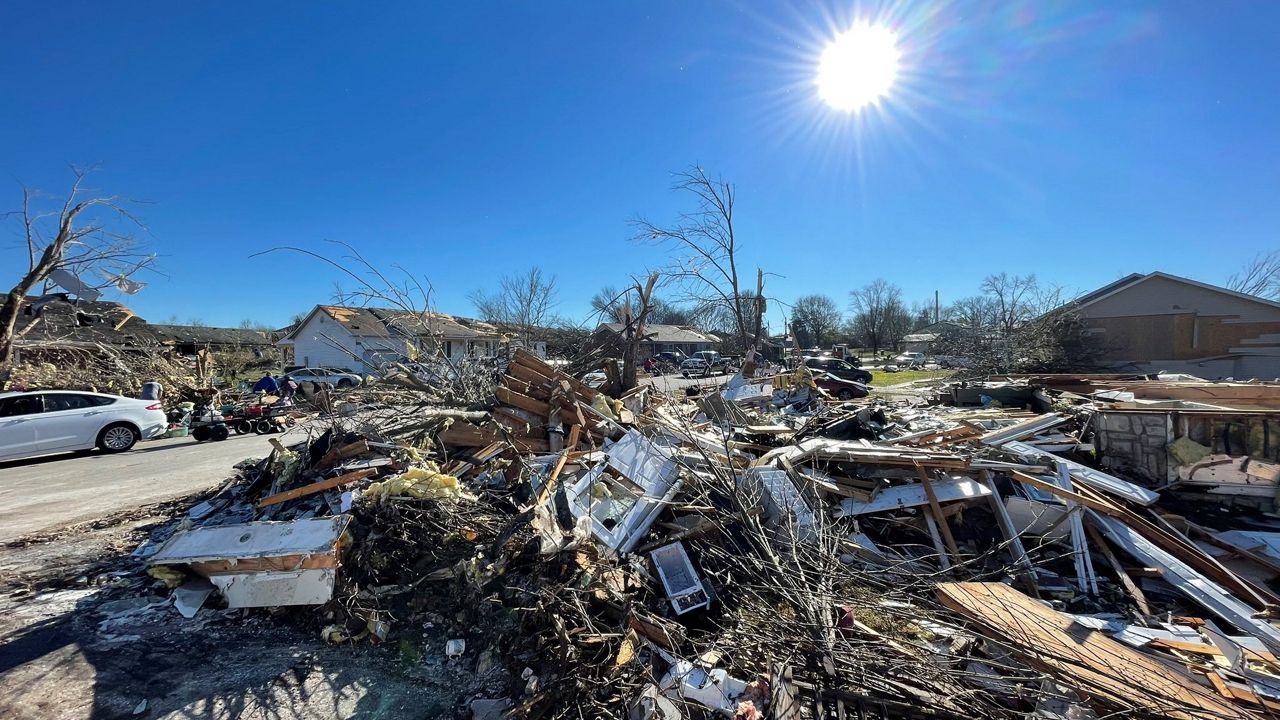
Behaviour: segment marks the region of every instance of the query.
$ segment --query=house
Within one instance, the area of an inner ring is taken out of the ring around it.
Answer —
[[[641,344],[640,353],[641,358],[649,357],[662,352],[678,352],[688,355],[705,350],[711,350],[720,342],[720,338],[715,335],[697,330],[688,326],[674,325],[649,324],[644,326],[644,339]],[[599,326],[593,336],[594,343],[601,347],[612,349],[620,354],[624,342],[623,333],[625,326],[620,323],[606,323]]]
[[[965,325],[949,321],[938,321],[922,327],[902,337],[901,341],[903,352],[919,352],[928,355],[933,355],[936,350],[933,345],[940,339],[949,335],[972,334],[972,329]]]
[[[1079,314],[1089,333],[1099,344],[1103,361],[1115,367],[1146,372],[1181,372],[1205,378],[1270,379],[1280,377],[1280,303],[1161,272],[1130,275],[1082,296],[1063,307]]]
[[[30,357],[40,351],[74,349],[94,350],[102,345],[128,350],[154,350],[161,345],[151,325],[118,302],[81,300],[69,301],[60,299],[28,297],[17,317],[14,336],[15,360],[21,361],[24,356]],[[8,296],[0,293],[0,303]]]
[[[276,343],[285,355],[285,364],[346,369],[358,372],[371,372],[390,362],[417,353],[438,352],[451,359],[493,357],[510,344],[510,338],[493,325],[482,321],[435,313],[382,308],[317,305],[301,322]]]
[[[215,351],[234,351],[239,350],[252,352],[256,357],[266,357],[276,354],[276,349],[270,332],[239,328],[222,328],[202,326],[150,324],[150,328],[161,344],[172,348],[181,355],[193,355],[200,349],[209,349]]]

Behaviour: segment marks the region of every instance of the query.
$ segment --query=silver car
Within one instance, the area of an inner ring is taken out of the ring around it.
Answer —
[[[314,382],[325,383],[343,389],[359,386],[363,381],[360,375],[326,368],[302,368],[288,373],[284,376],[293,379],[298,383],[307,382]]]
[[[43,390],[37,391],[0,393],[0,461],[97,448],[107,453],[127,452],[138,440],[154,438],[164,434],[167,428],[167,419],[159,401],[88,392]]]

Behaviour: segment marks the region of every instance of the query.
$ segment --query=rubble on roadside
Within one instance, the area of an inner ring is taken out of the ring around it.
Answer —
[[[1012,382],[948,384],[938,390],[954,404],[872,398],[838,404],[800,395],[803,377],[734,378],[727,390],[672,397],[645,386],[613,399],[525,352],[516,352],[485,409],[394,406],[394,423],[343,423],[240,469],[240,476],[136,551],[150,563],[154,594],[170,594],[175,611],[195,620],[223,608],[286,614],[332,644],[395,644],[402,658],[430,654],[479,678],[459,717],[568,718],[1071,717],[1265,717],[1280,708],[1280,597],[1272,587],[1280,569],[1280,521],[1269,510],[1203,519],[1179,495],[1097,467],[1095,433],[1110,400]]]

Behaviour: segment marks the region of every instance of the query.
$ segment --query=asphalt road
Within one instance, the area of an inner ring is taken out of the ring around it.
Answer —
[[[233,474],[232,465],[246,458],[267,456],[271,449],[269,438],[293,439],[291,435],[250,435],[233,436],[224,441],[198,443],[190,438],[174,438],[143,442],[124,454],[105,455],[97,451],[84,455],[60,455],[0,464],[0,542],[199,491],[221,483]]]

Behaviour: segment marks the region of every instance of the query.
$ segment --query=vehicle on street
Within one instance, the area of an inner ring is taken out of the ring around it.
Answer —
[[[707,360],[701,357],[690,357],[681,363],[680,367],[680,371],[683,377],[687,378],[694,377],[707,377],[711,375],[713,371]]]
[[[353,388],[360,385],[363,381],[360,375],[328,368],[303,368],[286,373],[285,377],[291,378],[300,383],[305,382],[315,382],[328,384],[341,389]]]
[[[0,461],[66,452],[90,450],[96,447],[107,453],[123,452],[132,448],[139,440],[159,437],[167,431],[167,419],[160,402],[91,392],[40,390],[36,391],[0,393]]]
[[[901,369],[918,369],[922,368],[926,360],[925,354],[921,352],[905,352],[893,358],[892,363],[896,365]]]
[[[868,385],[872,380],[872,374],[868,371],[860,368],[848,361],[834,357],[807,357],[802,360],[806,366],[814,370],[820,370],[841,378]]]
[[[870,393],[867,386],[861,383],[845,379],[820,370],[813,373],[815,384],[822,390],[839,400],[845,401],[865,397]]]
[[[682,363],[680,367],[682,375],[686,377],[704,377],[716,374],[727,373],[731,371],[730,359],[722,356],[718,351],[700,351],[695,353]],[[693,361],[702,361],[700,364]]]

